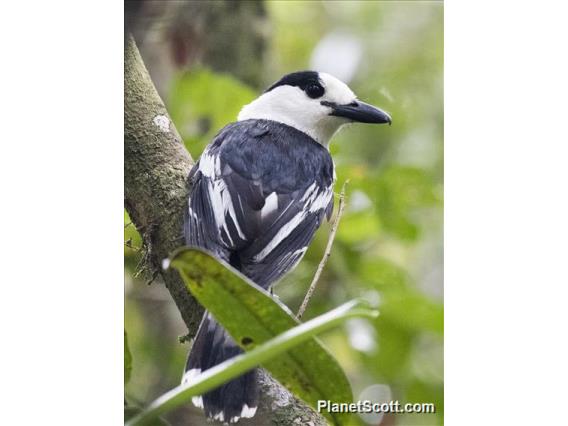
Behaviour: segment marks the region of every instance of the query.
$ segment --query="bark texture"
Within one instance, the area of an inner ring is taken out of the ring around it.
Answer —
[[[193,162],[170,118],[148,74],[132,37],[128,35],[125,48],[124,121],[124,168],[125,206],[135,226],[142,236],[146,251],[146,266],[153,276],[160,273],[188,328],[190,336],[194,334],[204,311],[187,290],[181,279],[175,271],[162,271],[161,261],[176,248],[183,244],[183,213],[188,197],[187,177],[192,166]]]
[[[183,244],[183,213],[188,200],[189,188],[187,178],[193,163],[151,80],[132,37],[127,35],[125,46],[125,114],[124,118],[125,206],[135,226],[143,237],[148,268],[154,274],[160,273],[188,329],[188,336],[194,337],[204,310],[191,295],[176,272],[171,270],[166,272],[161,269],[161,262],[173,250]],[[264,426],[269,425],[326,425],[325,420],[279,384],[266,371],[260,371],[260,399],[259,408],[254,418],[242,420],[239,424]]]

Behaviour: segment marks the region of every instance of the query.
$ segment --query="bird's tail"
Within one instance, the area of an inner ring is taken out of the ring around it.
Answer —
[[[241,418],[252,418],[256,412],[258,403],[258,394],[257,371],[253,370],[237,378],[232,380],[201,396],[191,398],[193,403],[197,407],[203,408],[206,416],[222,422],[235,423]],[[242,351],[224,329],[221,325],[217,323],[209,313],[205,312],[187,361],[182,383],[189,382],[200,373],[224,361],[242,353]]]

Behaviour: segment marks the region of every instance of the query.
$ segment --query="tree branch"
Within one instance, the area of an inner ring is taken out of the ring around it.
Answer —
[[[142,236],[147,254],[147,264],[151,271],[160,273],[188,329],[188,337],[194,337],[204,309],[193,298],[176,272],[170,267],[168,271],[162,271],[161,262],[169,253],[182,244],[183,214],[189,194],[187,177],[194,162],[181,142],[181,138],[170,119],[165,107],[150,78],[132,36],[128,35],[125,47],[125,128],[124,132],[125,180],[125,205],[133,223]],[[315,426],[326,425],[325,420],[284,388],[262,369],[260,373],[260,399],[257,414],[251,419],[242,419],[241,425],[273,425],[306,424]]]
[[[127,36],[125,52],[124,111],[124,163],[125,205],[132,221],[142,236],[147,254],[147,266],[152,273],[159,271],[190,332],[195,333],[204,311],[187,290],[180,277],[174,271],[162,271],[160,266],[163,259],[182,243],[183,217],[184,208],[187,202],[189,189],[186,180],[193,163],[192,159],[182,144],[180,136],[171,121],[164,105],[156,91],[131,36]]]

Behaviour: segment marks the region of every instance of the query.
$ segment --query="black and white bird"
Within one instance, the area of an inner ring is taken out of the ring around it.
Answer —
[[[328,147],[331,138],[343,125],[354,122],[371,123],[391,123],[391,118],[386,112],[358,100],[348,86],[329,74],[309,71],[288,74],[268,88],[260,97],[242,108],[237,121],[224,127],[206,148],[189,176],[192,187],[186,216],[184,233],[187,245],[204,248],[231,265],[260,286],[267,289],[298,264],[324,218],[330,219],[333,208],[334,165]],[[255,369],[193,400],[193,404],[204,409],[206,416],[222,422],[233,423],[242,418],[253,417],[257,409],[258,389]],[[190,382],[197,374],[243,352],[240,348],[210,314],[206,311],[189,355],[182,383]]]

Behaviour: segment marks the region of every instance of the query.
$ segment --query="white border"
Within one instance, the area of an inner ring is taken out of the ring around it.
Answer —
[[[567,90],[568,74],[566,48],[568,37],[566,11],[561,2],[450,2],[445,7],[445,124],[445,361],[445,420],[447,425],[553,425],[566,423],[565,405],[568,351],[566,339],[568,293],[567,264],[568,179]]]
[[[3,2],[1,10],[0,38],[2,57],[0,72],[1,131],[0,178],[2,201],[0,210],[1,272],[0,322],[2,341],[0,368],[3,424],[112,425],[121,424],[123,413],[123,236],[123,124],[123,43],[123,2]]]

